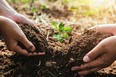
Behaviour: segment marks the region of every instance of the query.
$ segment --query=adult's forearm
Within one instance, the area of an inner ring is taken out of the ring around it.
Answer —
[[[6,0],[0,0],[0,15],[4,15],[3,16],[8,14],[10,13],[13,14],[11,13],[16,13],[16,11],[8,4]]]

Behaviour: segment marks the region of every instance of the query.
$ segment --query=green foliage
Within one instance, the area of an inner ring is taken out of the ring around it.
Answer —
[[[26,4],[28,3],[32,3],[37,0],[19,0],[22,2]]]
[[[47,9],[49,7],[47,5],[43,4],[41,4],[40,7],[40,9]]]
[[[94,1],[95,0],[63,0],[63,2],[66,6],[67,4],[67,6],[70,11],[74,12],[74,14],[80,14],[81,12],[81,15],[86,16],[93,16],[91,15],[96,16],[96,14],[99,14],[100,8],[98,7],[94,8],[91,6],[95,4]]]
[[[20,0],[24,3],[27,3],[31,0]]]
[[[54,2],[58,0],[56,0],[47,0],[50,2]]]
[[[39,12],[38,11],[38,9],[34,7],[31,8],[31,9],[33,13]]]
[[[65,39],[68,39],[69,37],[69,33],[73,32],[72,31],[72,28],[69,26],[65,26],[65,25],[62,21],[59,25],[57,22],[53,21],[52,22],[53,27],[56,31],[57,30],[58,33],[53,35],[53,37],[57,39],[58,41],[62,42],[64,38]]]
[[[20,3],[18,2],[26,4],[33,3],[34,1],[38,1],[36,0],[8,0],[14,3]]]
[[[53,37],[59,41],[62,42],[63,40],[63,38],[61,34],[54,34]]]
[[[17,0],[10,0],[14,3],[16,3]]]

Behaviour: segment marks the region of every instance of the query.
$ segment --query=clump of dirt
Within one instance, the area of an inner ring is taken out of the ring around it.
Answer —
[[[83,34],[80,35],[82,36],[75,37],[77,38],[73,39],[73,42],[70,46],[68,51],[67,56],[68,59],[72,58],[76,61],[74,62],[78,62],[78,60],[82,60],[82,59],[84,56],[86,54],[91,50],[102,40],[107,37],[111,36],[111,34],[103,33],[96,32],[88,30],[85,30]]]
[[[35,52],[45,52],[50,54],[50,49],[47,41],[45,37],[40,31],[38,27],[25,24],[19,24],[20,28],[21,28],[28,39],[28,40],[32,42],[36,49]],[[20,43],[19,43],[21,47],[27,49]],[[28,49],[27,50],[30,52]]]

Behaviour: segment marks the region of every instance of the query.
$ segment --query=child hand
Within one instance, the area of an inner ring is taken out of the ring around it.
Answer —
[[[103,40],[93,49],[88,53],[87,53],[83,59],[84,62],[86,62],[84,65],[72,67],[72,70],[75,71],[79,71],[78,73],[81,75],[85,75],[95,71],[99,70],[112,64],[116,59],[116,46],[115,48],[116,44],[116,36],[112,36],[110,37],[109,37]],[[90,29],[97,31],[111,33],[115,35],[116,35],[116,25],[112,24],[114,25],[102,25],[93,27]]]
[[[10,50],[15,51],[21,54],[28,56],[42,55],[45,53],[36,53],[32,54],[27,52],[26,50],[21,48],[18,44],[18,42],[20,42],[28,49],[32,51],[36,50],[35,49],[34,45],[28,40],[18,25],[13,21],[5,17],[0,16],[0,31],[3,35],[7,46]]]

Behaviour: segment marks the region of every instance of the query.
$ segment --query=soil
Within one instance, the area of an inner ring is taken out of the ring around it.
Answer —
[[[35,26],[31,26],[26,24],[22,25],[24,24],[19,24],[20,27],[28,39],[28,40],[32,42],[36,49],[35,52],[46,52],[48,54],[52,53],[51,52],[47,41],[44,35],[41,33],[40,32],[39,28]],[[19,43],[21,47],[27,49],[20,43]],[[27,50],[30,52],[28,49]],[[33,53],[32,51],[31,53]]]
[[[25,27],[21,24],[19,24],[21,28],[29,40],[35,45],[36,49],[34,52],[46,52],[46,55],[42,56],[27,57],[14,52],[8,50],[4,42],[2,37],[0,37],[0,77],[79,77],[78,74],[78,70],[77,72],[73,72],[69,69],[73,66],[77,65],[79,66],[84,63],[82,60],[83,56],[93,48],[103,39],[107,37],[111,36],[111,34],[99,33],[92,31],[85,30],[95,25],[99,24],[116,23],[116,11],[114,7],[114,5],[112,9],[106,10],[105,9],[100,11],[99,14],[95,13],[96,14],[91,16],[85,15],[82,13],[85,10],[81,8],[80,7],[78,11],[75,8],[71,11],[67,5],[62,4],[62,0],[54,0],[53,2],[49,2],[52,0],[34,0],[36,1],[31,3],[27,3],[21,2],[24,0],[7,0],[12,7],[19,13],[25,15],[36,22],[36,25],[40,28],[30,26],[30,25],[25,24]],[[63,42],[61,43],[55,39],[53,38],[53,34],[57,33],[57,31],[53,29],[51,23],[53,21],[55,21],[59,23],[63,22],[66,26],[71,26],[73,29],[69,39],[63,39]],[[116,77],[116,62],[114,62],[111,66],[85,76],[86,77]],[[42,3],[43,6],[43,4],[49,6],[48,8],[40,8]],[[32,8],[36,8],[37,10],[36,12],[32,12]],[[19,44],[21,47],[26,49],[20,42]],[[77,34],[81,33],[81,35],[76,36],[78,35]],[[44,3],[39,2],[41,1],[45,2]],[[88,8],[85,7],[88,12]],[[27,49],[30,53],[34,53],[32,52],[31,52]],[[43,1],[47,1],[47,4],[46,2]],[[17,2],[12,2],[15,1]],[[84,33],[83,32],[85,29]]]
[[[93,31],[87,30],[83,31],[85,32],[83,33],[77,37],[75,35],[74,37],[71,42],[71,43],[66,45],[59,50],[55,49],[54,47],[47,43],[46,38],[42,35],[38,29],[38,28],[27,25],[23,26],[21,23],[20,26],[25,34],[26,34],[27,38],[35,45],[36,49],[35,53],[37,51],[51,52],[50,53],[43,56],[39,56],[27,57],[11,51],[7,50],[6,46],[5,46],[4,42],[0,42],[0,50],[2,50],[2,52],[0,54],[0,77],[80,77],[78,74],[78,72],[72,72],[70,69],[71,67],[76,65],[79,66],[84,63],[82,60],[83,56],[97,45],[103,39],[111,36],[111,34],[99,33]],[[116,66],[114,65],[110,72],[104,72],[107,70],[104,70],[87,75],[84,77],[93,77],[91,76],[98,77],[114,77],[116,76],[116,72],[112,70],[116,70]],[[21,47],[25,48],[21,45],[20,43]]]

